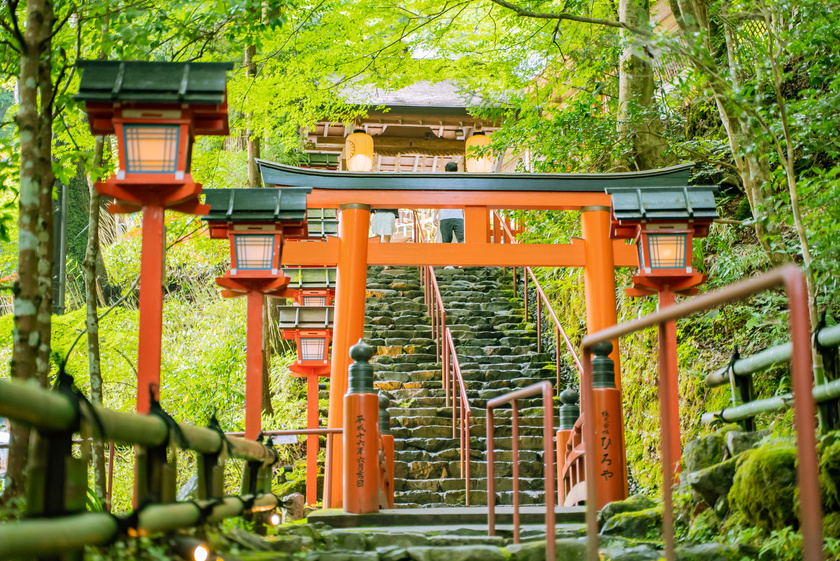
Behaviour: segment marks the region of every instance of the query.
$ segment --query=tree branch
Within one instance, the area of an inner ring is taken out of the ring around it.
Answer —
[[[626,30],[638,35],[646,37],[650,37],[653,35],[650,31],[631,26],[624,22],[576,15],[562,12],[555,13],[549,12],[535,12],[521,7],[504,0],[490,0],[491,2],[515,12],[518,16],[538,19],[561,20],[565,20],[604,26]]]

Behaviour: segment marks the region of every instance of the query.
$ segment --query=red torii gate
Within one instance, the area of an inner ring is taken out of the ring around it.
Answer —
[[[346,392],[350,347],[363,336],[367,266],[374,265],[444,266],[448,265],[509,267],[514,266],[583,267],[588,332],[593,333],[616,324],[616,292],[614,267],[638,267],[637,247],[620,240],[610,240],[611,198],[604,189],[614,187],[687,187],[691,163],[653,171],[603,174],[520,174],[343,172],[306,169],[257,160],[266,187],[311,187],[307,208],[338,208],[342,212],[338,237],[321,241],[291,240],[286,243],[282,259],[283,266],[338,266],[328,427],[340,429],[343,417],[343,397]],[[465,244],[382,244],[368,237],[370,210],[378,208],[432,209],[463,208],[465,217]],[[558,210],[580,210],[583,239],[574,239],[570,244],[498,244],[492,238],[491,211],[499,209]],[[331,508],[342,506],[342,439],[333,437],[327,482]],[[614,341],[611,357],[615,362],[615,386],[621,390],[618,344]]]

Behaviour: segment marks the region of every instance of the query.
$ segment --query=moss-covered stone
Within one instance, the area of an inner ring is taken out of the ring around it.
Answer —
[[[719,534],[720,526],[720,519],[714,510],[710,509],[706,509],[698,513],[691,521],[687,536],[690,541],[697,542],[709,541]]]
[[[603,528],[606,523],[617,514],[627,512],[633,512],[648,509],[653,507],[657,504],[654,500],[644,495],[638,494],[621,501],[615,501],[607,504],[599,511],[598,518],[599,528]]]
[[[733,484],[728,496],[730,506],[733,512],[742,516],[744,521],[749,525],[768,531],[797,525],[796,506],[797,484],[796,479],[796,447],[786,442],[776,442],[746,452],[739,457]]]
[[[728,494],[733,483],[733,479],[736,471],[737,463],[737,459],[730,459],[700,470],[691,472],[685,474],[685,480],[695,492],[699,494],[708,505],[715,506],[720,498]]]
[[[662,551],[648,545],[640,545],[618,549],[602,549],[601,554],[603,559],[611,561],[658,561],[662,559]]]
[[[683,453],[683,464],[686,472],[691,472],[710,467],[722,461],[726,444],[724,436],[717,433],[692,440],[687,444]]]
[[[365,550],[367,543],[365,534],[361,532],[337,530],[323,533],[324,542],[326,549],[333,550]]]
[[[509,545],[504,551],[511,561],[546,561],[545,541],[536,541],[533,542]],[[585,561],[586,557],[586,545],[584,541],[575,539],[556,540],[555,561]]]
[[[427,545],[428,540],[427,536],[421,533],[405,532],[377,532],[367,534],[367,545],[369,549],[376,549],[395,546],[403,548]]]
[[[406,549],[409,557],[412,561],[506,561],[506,557],[499,548],[491,546],[461,546],[459,547],[438,548],[432,547],[414,547]]]
[[[617,514],[608,520],[601,531],[601,534],[608,535],[619,535],[626,538],[641,539],[657,539],[661,537],[662,515],[663,511],[661,506],[633,512],[625,512]]]
[[[726,434],[726,446],[731,457],[736,456],[748,450],[753,448],[764,438],[771,433],[766,429],[761,431],[746,432],[740,431],[728,431]]]

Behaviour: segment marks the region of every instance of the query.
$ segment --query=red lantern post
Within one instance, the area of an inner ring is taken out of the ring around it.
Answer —
[[[613,214],[611,237],[615,239],[635,239],[639,260],[638,274],[633,277],[633,287],[625,290],[630,297],[658,294],[660,308],[675,304],[675,295],[691,296],[697,293],[697,286],[707,278],[695,270],[692,264],[693,239],[708,236],[710,223],[718,216],[714,199],[715,186],[687,186],[646,189],[612,189],[608,191],[612,196]],[[659,390],[661,395],[669,395],[670,407],[662,407],[661,423],[678,428],[672,434],[671,450],[681,451],[679,404],[678,364],[676,352],[676,322],[668,322],[659,332],[659,339],[671,341],[669,354],[660,356],[659,373]],[[679,453],[668,470],[674,479],[679,471],[681,458]]]
[[[84,101],[91,132],[95,135],[115,135],[118,151],[118,168],[116,174],[94,186],[99,193],[116,199],[108,208],[113,213],[143,212],[142,230],[143,234],[140,282],[137,411],[147,413],[150,405],[150,389],[158,397],[160,382],[165,237],[164,216],[166,209],[189,214],[204,214],[208,208],[198,200],[202,185],[194,183],[190,171],[192,145],[197,135],[227,135],[226,72],[234,67],[231,63],[164,63],[109,61],[79,61],[82,74],[77,100]]]
[[[256,439],[261,431],[261,421],[263,386],[263,309],[265,297],[286,297],[290,278],[284,275],[280,265],[284,239],[306,236],[305,211],[307,189],[280,190],[276,189],[216,189],[207,193],[206,201],[210,207],[204,219],[208,221],[210,238],[228,239],[231,253],[231,269],[215,281],[223,288],[222,295],[226,297],[247,297],[246,397],[245,410],[245,438]]]

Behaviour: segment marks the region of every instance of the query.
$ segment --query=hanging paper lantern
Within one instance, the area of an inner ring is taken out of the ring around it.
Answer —
[[[372,169],[373,155],[373,138],[361,129],[357,129],[345,139],[345,154],[348,171],[369,171]]]
[[[488,172],[492,171],[495,162],[490,156],[478,157],[472,149],[474,147],[484,147],[490,145],[490,139],[482,132],[475,132],[466,142],[466,170],[469,172]]]

